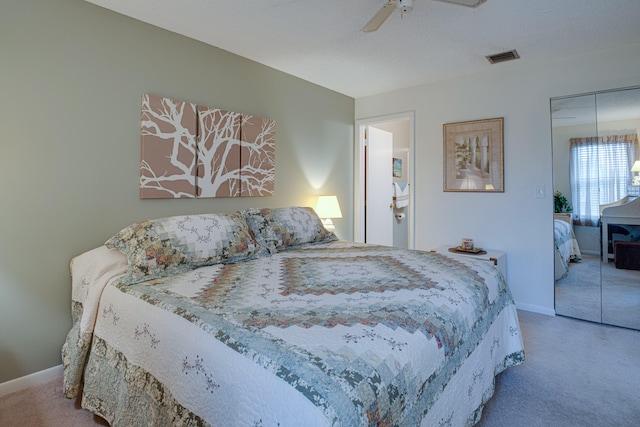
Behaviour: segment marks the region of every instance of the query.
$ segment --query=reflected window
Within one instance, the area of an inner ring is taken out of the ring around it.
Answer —
[[[575,223],[579,225],[592,226],[597,226],[600,216],[600,205],[610,203],[621,199],[627,196],[632,177],[631,168],[638,155],[639,149],[638,138],[636,134],[616,135],[600,137],[570,138],[570,180],[572,201]]]

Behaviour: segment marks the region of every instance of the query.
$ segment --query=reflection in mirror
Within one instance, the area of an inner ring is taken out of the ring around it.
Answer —
[[[567,199],[567,205],[555,207],[559,203],[554,204],[554,236],[555,264],[555,309],[557,314],[598,322],[601,322],[601,300],[599,246],[599,233],[597,225],[575,225],[573,218],[579,212],[574,213],[570,174],[571,148],[571,140],[577,138],[587,138],[597,135],[595,94],[551,100],[554,176],[554,198],[563,197]],[[596,186],[592,190],[597,197],[598,190]]]
[[[602,302],[602,322],[636,329],[640,329],[640,197],[640,186],[634,185],[633,178],[636,173],[631,170],[636,161],[640,159],[640,150],[638,142],[638,135],[640,128],[640,88],[634,90],[616,91],[596,94],[598,118],[598,135],[610,138],[609,144],[617,145],[617,152],[610,154],[617,156],[619,169],[615,178],[609,174],[606,181],[600,177],[601,192],[610,191],[604,202],[615,204],[601,210],[602,248],[603,257],[601,270]]]
[[[640,329],[640,197],[640,186],[634,184],[634,164],[640,157],[638,138],[640,130],[640,88],[626,89],[551,99],[555,211],[554,226],[554,246],[556,262],[555,308],[557,314],[593,321]]]

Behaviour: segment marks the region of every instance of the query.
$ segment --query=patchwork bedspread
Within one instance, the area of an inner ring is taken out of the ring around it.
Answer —
[[[73,260],[74,325],[64,346],[65,394],[71,398],[83,388],[83,407],[98,413],[113,425],[313,426],[404,426],[471,425],[479,420],[483,404],[493,395],[494,375],[525,360],[515,307],[501,273],[490,264],[467,257],[455,259],[435,253],[342,242],[334,242],[302,246],[244,262],[206,267],[129,286],[119,281],[127,262],[107,248],[98,248]]]
[[[567,222],[562,220],[554,219],[554,239],[555,261],[555,281],[564,278],[568,273],[570,262],[576,262],[582,259],[581,253],[571,225]]]

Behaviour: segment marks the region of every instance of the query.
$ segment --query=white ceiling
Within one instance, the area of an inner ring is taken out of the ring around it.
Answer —
[[[413,12],[402,16],[395,11],[377,32],[365,33],[359,31],[387,0],[86,0],[93,3],[137,19],[201,41],[355,98],[508,66],[547,60],[614,46],[640,42],[640,0],[490,0],[476,9],[429,0],[414,0]],[[484,56],[506,51],[516,49],[522,58],[517,61],[491,65]]]

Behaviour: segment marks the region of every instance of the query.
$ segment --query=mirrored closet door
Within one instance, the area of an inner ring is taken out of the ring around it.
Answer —
[[[552,137],[553,145],[555,291],[555,311],[560,315],[636,329],[640,329],[640,196],[640,147],[638,141],[640,133],[640,87],[555,98],[551,99]]]

